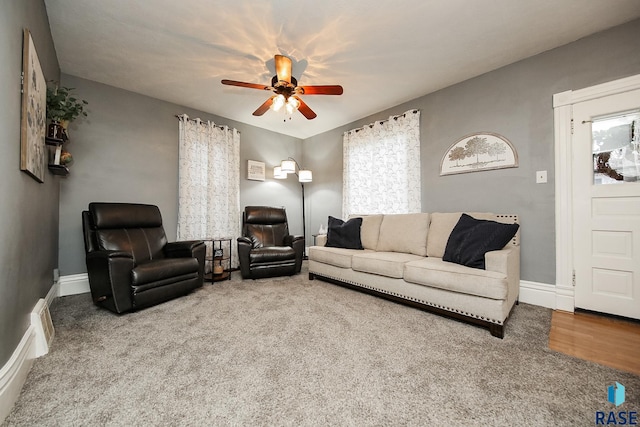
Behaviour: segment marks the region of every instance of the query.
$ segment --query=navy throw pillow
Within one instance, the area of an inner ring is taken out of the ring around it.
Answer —
[[[502,249],[513,237],[519,228],[519,224],[505,224],[489,220],[482,220],[476,219],[466,214],[462,215],[452,232],[448,240],[444,255],[442,260],[456,263],[474,268],[485,269],[485,261],[484,256],[486,252]]]
[[[360,236],[360,230],[362,222],[362,218],[353,218],[345,222],[340,219],[329,216],[328,219],[328,224],[327,241],[325,246],[330,247],[353,249],[363,249]]]

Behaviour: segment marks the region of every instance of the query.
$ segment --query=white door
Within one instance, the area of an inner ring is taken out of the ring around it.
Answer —
[[[629,92],[573,104],[572,175],[573,213],[573,245],[575,276],[575,307],[632,318],[640,320],[640,89]]]

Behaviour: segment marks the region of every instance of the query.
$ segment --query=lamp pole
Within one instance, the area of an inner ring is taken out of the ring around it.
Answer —
[[[312,182],[312,171],[308,170],[302,169],[298,162],[292,157],[288,157],[288,159],[281,162],[281,166],[274,168],[274,177],[277,179],[286,179],[288,173],[294,173],[298,178],[301,185],[302,193],[302,210],[303,228],[304,250],[304,259],[307,259],[306,250],[306,222],[305,203],[304,182]]]
[[[306,248],[306,229],[305,208],[305,199],[304,184],[305,183],[301,182],[302,196],[302,206],[303,232],[304,246],[303,259],[307,259]]]

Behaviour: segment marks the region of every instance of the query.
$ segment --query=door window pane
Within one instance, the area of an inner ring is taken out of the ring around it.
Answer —
[[[631,182],[640,182],[640,156],[639,152],[640,144],[639,130],[640,124],[640,111],[634,111],[604,118],[594,119],[592,125],[593,160],[594,184],[611,184]]]

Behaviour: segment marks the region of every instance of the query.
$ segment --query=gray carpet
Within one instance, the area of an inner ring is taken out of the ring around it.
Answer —
[[[570,426],[593,425],[595,411],[616,409],[607,402],[606,387],[616,381],[626,385],[627,402],[617,410],[640,410],[640,377],[549,351],[547,347],[551,310],[524,304],[515,307],[503,340],[490,336],[489,331],[317,280],[309,281],[305,272],[299,276],[243,282],[235,272],[232,280],[209,285],[185,297],[136,313],[119,316],[93,306],[87,294],[60,298],[51,309],[57,333],[50,354],[36,360],[18,402],[3,426],[191,425],[423,425]]]

